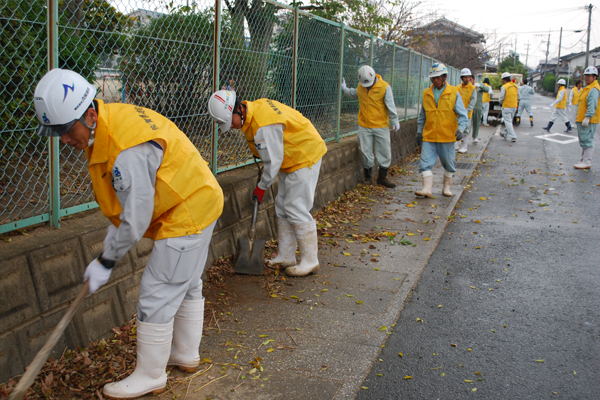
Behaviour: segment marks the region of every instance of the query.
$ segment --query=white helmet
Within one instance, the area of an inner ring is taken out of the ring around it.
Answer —
[[[566,85],[566,81],[563,79],[558,79],[560,80],[556,83],[559,85],[564,85],[562,86]]]
[[[501,79],[511,79],[511,74],[508,72],[504,72],[501,77]]]
[[[447,67],[444,64],[440,63],[434,63],[431,67],[429,74],[429,78],[436,77],[443,75],[447,75],[448,73]]]
[[[221,132],[226,132],[230,129],[232,121],[232,114],[234,110],[236,101],[236,92],[229,90],[220,90],[212,94],[208,102],[208,110],[211,117],[219,126]]]
[[[373,68],[367,65],[364,65],[359,69],[358,74],[359,83],[364,87],[368,87],[372,86],[375,80],[376,76],[375,72]]]
[[[472,76],[472,74],[469,68],[465,68],[461,70],[461,75],[460,75],[461,77],[466,76]]]
[[[37,117],[40,122],[38,136],[61,136],[68,132],[83,115],[96,95],[96,88],[78,73],[69,70],[53,69],[44,75],[37,85],[34,94],[34,103]]]
[[[598,70],[596,67],[592,66],[588,66],[585,70],[583,74],[584,75],[594,75],[598,76]]]

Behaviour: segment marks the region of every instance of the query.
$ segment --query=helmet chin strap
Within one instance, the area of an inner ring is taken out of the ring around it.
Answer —
[[[95,138],[95,129],[97,125],[96,121],[92,127],[88,126],[87,122],[86,122],[84,117],[85,113],[80,118],[80,122],[87,128],[90,130],[90,137],[88,140],[88,146],[92,146],[94,144]],[[92,106],[95,111],[96,111],[95,103],[92,100]]]

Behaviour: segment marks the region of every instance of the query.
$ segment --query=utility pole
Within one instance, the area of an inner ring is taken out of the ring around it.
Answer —
[[[557,63],[555,69],[555,74],[557,83],[558,81],[560,70],[560,58],[561,52],[562,36],[562,32],[563,28],[561,26],[560,33],[559,41],[558,54]],[[559,85],[555,84],[555,91],[556,93],[556,89],[558,86]]]
[[[502,44],[499,45],[498,61],[498,68],[501,62],[501,58]]]
[[[544,71],[542,77],[542,82],[547,70],[547,64],[549,52],[550,38],[550,31],[548,35],[547,45],[546,58],[544,67]]]
[[[525,66],[527,66],[528,62],[528,54],[530,45],[531,44],[527,43],[527,47],[526,60]]]
[[[585,63],[585,67],[583,68],[587,68],[589,60],[589,51],[590,43],[591,23],[591,18],[593,5],[589,3],[588,9],[589,15],[588,22],[587,39],[586,52]]]
[[[516,67],[517,50],[517,37],[515,37],[515,52],[513,60],[514,61],[513,66]]]

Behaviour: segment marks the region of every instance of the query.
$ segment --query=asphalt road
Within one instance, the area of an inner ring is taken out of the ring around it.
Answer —
[[[465,191],[454,220],[448,226],[417,283],[379,356],[356,399],[600,399],[600,177],[600,151],[596,150],[595,171],[574,170],[572,164],[579,162],[581,153],[576,134],[539,139],[550,116],[550,99],[535,95],[532,100],[535,127],[530,127],[527,116],[516,132],[519,139],[514,144],[495,135],[476,172],[467,183],[472,186]],[[565,124],[557,120],[551,133],[563,133]]]

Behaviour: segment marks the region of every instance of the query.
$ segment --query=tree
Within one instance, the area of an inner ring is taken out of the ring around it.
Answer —
[[[554,74],[552,73],[548,73],[544,76],[542,84],[543,89],[549,92],[553,92],[555,90],[556,82],[556,78]]]
[[[527,78],[528,72],[527,68],[519,61],[519,56],[511,54],[507,57],[505,57],[499,65],[498,70],[500,72],[509,72],[512,74],[522,74],[524,78]]]

